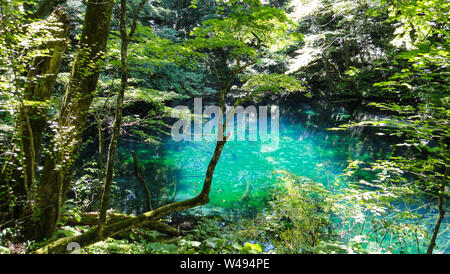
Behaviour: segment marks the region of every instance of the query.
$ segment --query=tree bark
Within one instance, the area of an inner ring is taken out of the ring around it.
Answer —
[[[78,243],[82,248],[132,228],[139,227],[148,224],[161,223],[156,220],[171,213],[185,210],[209,203],[209,195],[215,169],[228,138],[222,140],[218,140],[212,157],[208,165],[206,174],[201,193],[194,198],[178,202],[174,202],[142,214],[138,216],[132,217],[120,222],[98,226],[80,235],[60,239],[33,252],[34,254],[65,253],[70,253],[70,250],[67,250],[67,245],[72,242]],[[227,80],[220,92],[219,104],[219,108],[223,110],[224,106],[224,100],[230,81]],[[226,129],[226,123],[222,128],[221,132],[218,132],[218,137],[223,136]],[[155,224],[155,230],[159,227]]]
[[[343,41],[343,45],[344,61],[346,69],[349,69],[351,65],[351,58],[350,49],[349,40],[344,38]]]
[[[99,213],[97,212],[85,212],[79,214],[79,219],[76,219],[75,217],[67,215],[62,215],[61,217],[61,221],[66,224],[68,225],[77,226],[93,226],[98,224]],[[108,224],[112,224],[113,223],[122,221],[130,217],[129,215],[117,213],[111,213],[108,213]]]
[[[70,250],[67,250],[67,245],[72,242],[78,243],[81,248],[92,244],[130,229],[157,222],[158,219],[170,213],[177,212],[203,205],[209,203],[209,193],[211,186],[214,171],[217,164],[226,141],[218,141],[213,156],[210,161],[204,182],[203,188],[200,194],[193,198],[184,201],[174,202],[156,209],[134,217],[131,217],[123,221],[106,225],[101,228],[97,227],[86,232],[80,235],[63,238],[56,241],[33,252],[35,254],[49,254],[70,253]]]
[[[104,131],[102,127],[102,121],[101,119],[97,119],[97,127],[99,136],[98,137],[98,157],[99,175],[98,179],[100,183],[101,182],[103,181],[104,169],[103,150],[104,142]]]
[[[99,62],[103,57],[109,32],[113,4],[113,0],[88,0],[84,24],[79,44],[79,48],[59,114],[57,132],[54,137],[52,152],[47,156],[40,182],[38,189],[38,198],[40,214],[36,234],[36,240],[51,236],[55,229],[59,216],[61,207],[70,184],[75,160],[76,160],[81,139],[82,132],[96,88],[100,70]]]

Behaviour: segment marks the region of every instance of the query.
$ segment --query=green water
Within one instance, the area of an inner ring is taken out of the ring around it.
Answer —
[[[235,215],[256,213],[264,207],[277,180],[277,171],[285,171],[310,178],[325,185],[333,184],[348,164],[348,160],[362,159],[366,160],[380,156],[388,151],[387,141],[376,140],[358,132],[342,132],[330,131],[325,129],[348,121],[353,113],[343,106],[319,103],[293,106],[280,106],[279,143],[256,141],[229,141],[225,146],[215,171],[210,196],[210,203],[200,208],[203,214]],[[215,141],[189,141],[175,142],[168,136],[160,147],[121,140],[119,154],[131,166],[130,150],[134,150],[138,155],[142,172],[152,191],[157,205],[174,200],[176,201],[191,198],[198,194],[201,190],[207,167],[215,147]],[[133,174],[119,177],[116,181],[129,191],[122,191],[125,200],[134,201],[134,205],[129,203],[126,210],[139,212],[146,210],[139,206],[144,204],[144,194]]]
[[[358,160],[372,162],[389,156],[391,145],[400,141],[396,137],[378,136],[374,128],[357,128],[345,131],[331,131],[326,128],[336,127],[351,120],[382,119],[383,115],[357,106],[317,102],[309,104],[280,105],[279,143],[256,141],[231,141],[227,142],[215,170],[210,195],[210,204],[191,210],[188,214],[215,215],[237,218],[254,216],[263,210],[271,198],[272,191],[276,186],[279,176],[278,171],[285,171],[312,179],[325,185],[336,184],[338,177],[348,165],[349,161]],[[189,141],[175,142],[170,136],[166,136],[160,146],[142,143],[135,139],[124,138],[120,141],[117,158],[118,169],[114,182],[112,206],[120,211],[136,214],[146,211],[146,198],[144,190],[135,177],[131,151],[135,151],[138,157],[141,172],[151,191],[153,208],[170,202],[189,199],[200,193],[208,164],[215,148],[215,141]],[[442,225],[438,243],[444,252],[448,253],[449,221],[447,217]],[[422,212],[429,218],[436,219],[436,212]],[[411,253],[417,249],[411,245]]]

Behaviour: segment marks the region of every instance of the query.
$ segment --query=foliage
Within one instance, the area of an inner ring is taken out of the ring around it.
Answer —
[[[431,236],[427,233],[437,220],[432,217],[434,209],[439,206],[439,200],[443,199],[442,206],[445,210],[448,206],[448,194],[445,186],[448,179],[445,174],[448,169],[449,156],[448,151],[448,112],[445,108],[427,107],[420,105],[416,107],[393,104],[372,103],[378,107],[392,111],[396,111],[398,115],[379,121],[367,121],[347,124],[340,128],[369,127],[376,127],[378,135],[402,136],[402,142],[393,145],[393,155],[385,159],[381,159],[374,162],[351,162],[345,175],[348,182],[353,188],[355,197],[370,214],[376,217],[370,221],[372,228],[367,228],[367,234],[381,244],[388,234],[391,243],[395,241],[395,246],[386,246],[390,252],[423,253]],[[366,174],[363,177],[359,176],[362,170]],[[445,243],[440,248],[446,249]]]
[[[293,11],[291,16],[298,21],[297,31],[304,35],[303,43],[293,46],[287,54],[292,58],[288,71],[300,79],[304,79],[308,82],[311,92],[316,96],[364,97],[368,98],[379,97],[393,97],[389,93],[383,92],[372,87],[373,79],[385,79],[390,75],[390,70],[378,70],[374,65],[388,60],[388,55],[392,48],[389,42],[393,35],[394,30],[391,24],[386,22],[387,17],[381,11],[377,17],[370,16],[372,10],[379,10],[380,4],[376,1],[327,1],[304,1],[292,2]]]
[[[386,9],[389,13],[389,22],[398,22],[395,32],[395,38],[390,42],[400,50],[391,55],[396,58],[393,64],[397,68],[395,73],[386,81],[377,83],[374,85],[398,93],[402,92],[405,99],[411,98],[432,103],[439,105],[448,105],[448,82],[449,48],[448,43],[449,39],[448,28],[448,14],[450,7],[446,1],[402,1],[394,5],[388,5]]]
[[[257,71],[263,67],[265,59],[274,58],[289,45],[302,37],[296,33],[292,32],[292,23],[283,10],[263,5],[256,1],[245,1],[241,6],[232,0],[229,4],[231,11],[227,16],[212,19],[202,22],[202,27],[194,28],[191,34],[194,38],[187,41],[186,45],[199,54],[199,58],[210,67],[218,86],[227,90],[231,83],[240,83],[251,99],[255,99],[259,96],[264,96],[261,92],[273,89],[279,90],[286,87],[290,91],[296,91],[303,90],[302,83],[288,75],[272,74],[269,70]],[[239,93],[236,97],[246,96]],[[235,76],[241,77],[236,80]]]
[[[320,241],[327,238],[327,228],[330,224],[329,215],[330,205],[327,197],[330,195],[322,185],[314,182],[305,178],[299,178],[290,174],[286,174],[280,178],[284,185],[283,194],[277,194],[275,199],[272,204],[273,208],[272,213],[278,220],[286,222],[285,226],[287,230],[280,232],[280,237],[285,245],[291,252],[298,253],[309,253],[315,246],[320,245]]]
[[[270,204],[254,218],[235,220],[220,218],[204,218],[185,237],[171,238],[143,229],[135,229],[83,249],[81,253],[221,253],[413,253],[434,252],[448,252],[448,242],[438,237],[448,226],[448,173],[450,165],[449,90],[449,2],[444,0],[360,1],[214,0],[166,0],[148,2],[138,16],[136,31],[128,50],[129,79],[123,109],[124,117],[120,135],[134,141],[157,145],[168,132],[166,117],[175,103],[195,97],[206,97],[221,102],[289,98],[300,111],[298,97],[287,97],[294,91],[308,91],[307,97],[352,97],[387,114],[383,119],[359,121],[354,114],[344,114],[346,123],[332,130],[373,130],[376,134],[398,140],[389,153],[376,157],[366,156],[350,160],[340,179],[325,186],[302,176],[279,171],[279,184]],[[67,99],[60,94],[69,83],[75,52],[81,47],[70,49],[63,60],[53,93],[49,99],[39,100],[28,94],[31,88],[43,82],[49,75],[35,74],[40,58],[51,57],[49,44],[61,41],[55,34],[61,26],[50,17],[31,20],[29,12],[35,10],[33,1],[2,1],[0,12],[0,220],[1,227],[0,253],[15,253],[10,242],[22,240],[30,226],[20,227],[24,220],[34,220],[42,214],[37,209],[32,216],[44,162],[44,155],[63,146],[70,128],[59,131],[57,111]],[[80,151],[82,156],[74,169],[76,175],[69,182],[67,200],[61,202],[63,213],[78,217],[82,212],[98,210],[101,195],[103,168],[102,147],[108,143],[121,75],[119,21],[115,12],[98,83],[89,113]],[[72,28],[68,36],[71,46],[79,43],[86,6],[80,1],[69,1],[62,6],[72,17]],[[125,184],[116,184],[111,199],[114,205],[122,203],[121,196],[127,196],[130,211],[140,211],[142,200]],[[42,148],[31,153],[33,162],[26,162],[32,146],[29,121],[41,117],[48,118],[43,131]],[[42,246],[55,239],[79,234],[84,228],[59,225],[51,238],[32,247]],[[130,157],[127,152],[119,157],[114,169],[116,176],[133,176]],[[65,163],[75,163],[78,151],[66,151],[62,147],[56,168],[65,171]],[[261,203],[250,194],[236,204],[241,209]],[[90,59],[80,69],[82,76],[89,76],[96,66]],[[172,192],[174,184],[161,183],[161,188]],[[152,156],[142,161],[149,171],[152,164]],[[135,10],[140,1],[130,0],[130,10]],[[170,173],[168,168],[154,173]],[[97,142],[99,148],[91,148]]]
[[[253,254],[262,252],[260,245],[246,241],[238,236],[235,232],[232,224],[225,224],[226,220],[219,218],[214,219],[207,219],[200,222],[195,229],[192,234],[189,234],[178,242],[179,252],[185,254]]]
[[[28,18],[28,13],[21,6],[26,5],[33,5],[34,1],[9,1],[2,4],[0,23],[0,120],[2,124],[0,128],[0,160],[1,164],[0,183],[0,202],[2,206],[1,220],[4,221],[15,210],[20,212],[23,208],[32,208],[36,194],[36,185],[34,175],[35,159],[38,159],[36,149],[40,147],[34,143],[42,137],[38,133],[32,134],[33,122],[40,119],[45,120],[48,110],[53,107],[52,101],[45,97],[52,93],[52,87],[53,71],[58,69],[58,62],[47,64],[42,70],[41,63],[46,63],[46,59],[55,57],[54,48],[58,45],[58,50],[64,51],[66,41],[64,35],[64,23],[60,20],[65,17],[54,13],[45,20],[33,21]]]

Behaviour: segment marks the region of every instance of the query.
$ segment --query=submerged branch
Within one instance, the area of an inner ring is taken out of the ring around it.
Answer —
[[[152,198],[151,193],[144,180],[139,170],[137,157],[134,151],[131,151],[134,163],[135,174],[139,182],[140,182],[144,189],[146,193],[147,198],[147,202],[148,210],[150,211],[152,210],[152,206],[151,202]]]

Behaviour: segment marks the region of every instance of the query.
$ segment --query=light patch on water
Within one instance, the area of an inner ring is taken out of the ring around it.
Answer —
[[[276,151],[278,149],[278,145],[270,144],[262,144],[261,147],[260,152],[263,153],[268,153]]]

